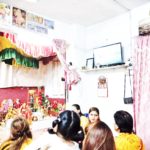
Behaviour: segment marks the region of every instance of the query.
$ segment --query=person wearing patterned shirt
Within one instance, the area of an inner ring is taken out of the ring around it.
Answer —
[[[145,149],[142,139],[136,135],[133,131],[133,119],[131,115],[131,113],[130,115],[127,111],[119,110],[121,111],[117,111],[114,115],[115,125],[115,130],[120,133],[118,135],[115,139],[116,149],[117,150],[145,150]]]

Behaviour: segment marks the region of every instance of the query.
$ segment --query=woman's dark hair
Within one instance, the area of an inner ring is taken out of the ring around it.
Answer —
[[[12,142],[9,149],[14,150],[20,150],[21,147],[24,141],[28,138],[32,138],[32,134],[28,124],[27,120],[21,117],[17,117],[12,121],[10,130],[11,134],[10,138],[7,140],[10,141],[8,140],[12,141]]]
[[[83,145],[83,149],[81,150],[115,150],[115,144],[113,135],[111,130],[104,122],[100,121],[96,123],[90,130],[87,134],[84,141]]]
[[[115,122],[118,127],[120,131],[121,132],[128,133],[132,133],[133,131],[133,119],[131,115],[131,113],[130,115],[127,111],[119,110],[121,111],[117,111],[114,115],[114,118]]]
[[[74,107],[79,111],[80,111],[79,114],[81,116],[83,116],[83,113],[81,111],[80,105],[76,104],[71,105]]]
[[[89,109],[89,113],[93,111],[97,112],[98,116],[99,114],[99,109],[96,107],[92,107]]]
[[[76,135],[78,135],[78,132],[81,130],[80,125],[80,118],[77,113],[76,113],[73,111],[67,110],[61,113],[60,114],[57,119],[53,121],[52,125],[53,129],[57,124],[57,130],[56,134],[61,134],[65,140],[73,140]],[[52,133],[50,129],[49,131],[51,133]]]

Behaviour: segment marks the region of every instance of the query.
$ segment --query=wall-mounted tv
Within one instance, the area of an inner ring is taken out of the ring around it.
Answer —
[[[96,67],[100,67],[111,66],[120,65],[124,64],[123,54],[123,50],[122,47],[121,42],[117,43],[116,43],[108,45],[102,46],[103,47],[94,48],[94,53],[93,51],[94,59],[94,66]]]

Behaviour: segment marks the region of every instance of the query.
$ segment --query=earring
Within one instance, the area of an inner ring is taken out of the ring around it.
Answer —
[[[120,132],[120,130],[117,124],[115,122],[114,127],[115,131]]]

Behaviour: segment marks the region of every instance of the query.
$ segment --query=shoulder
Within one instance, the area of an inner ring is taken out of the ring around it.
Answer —
[[[45,147],[46,145],[50,145],[53,141],[54,139],[55,141],[55,135],[47,133],[44,133],[44,134],[40,136],[40,137],[35,140],[32,141],[31,144],[30,144],[23,150],[30,150],[39,149]]]
[[[79,144],[75,142],[71,143],[73,144],[60,143],[62,144],[55,146],[53,146],[54,150],[55,148],[59,150],[59,149],[70,150],[81,150],[79,148]]]
[[[79,150],[79,144],[75,142],[74,143],[74,150]]]
[[[87,117],[83,116],[81,116],[80,119],[81,122],[84,122],[89,123],[89,121]]]
[[[32,143],[32,139],[31,138],[27,138],[22,145],[20,150],[24,150],[26,147]]]
[[[11,145],[13,141],[9,140],[5,141],[0,145],[0,150],[9,150],[10,146]]]
[[[139,141],[140,139],[137,135],[132,133],[133,134],[125,133],[120,133],[116,138],[116,140],[122,140],[120,141],[125,140],[130,141],[132,138],[132,141]]]
[[[115,138],[116,147],[118,150],[123,149],[124,149],[128,150],[129,148],[133,150],[139,150],[141,147],[141,140],[137,135],[133,134],[124,133],[120,133],[118,136],[118,137]]]
[[[80,118],[80,119],[87,120],[89,119],[85,116],[83,114]]]

